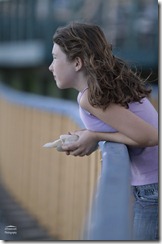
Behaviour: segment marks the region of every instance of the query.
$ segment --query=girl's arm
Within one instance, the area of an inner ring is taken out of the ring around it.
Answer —
[[[94,137],[95,137],[97,141],[108,141],[120,143],[125,144],[129,146],[139,147],[140,145],[136,142],[123,134],[122,134],[119,132],[110,133],[96,132],[97,133],[93,132],[95,133]]]
[[[89,130],[74,132],[79,135],[79,140],[75,143],[62,147],[68,154],[76,156],[82,156],[91,154],[95,150],[97,145],[99,141],[109,141],[121,143],[131,146],[140,147],[149,147],[154,146],[158,144],[158,130],[137,116],[127,109],[119,105],[114,104],[110,105],[104,112],[102,109],[92,107],[89,103],[87,97],[85,98],[85,92],[81,99],[81,103],[82,107],[109,125],[117,130],[118,132],[113,133],[93,132]],[[84,100],[83,98],[84,95]]]
[[[98,142],[101,141],[108,141],[121,143],[132,146],[139,146],[137,143],[129,138],[122,134],[117,132],[113,133],[97,132],[95,132],[87,130],[78,130],[80,131],[75,131],[74,134],[77,134],[79,137],[78,141],[75,142],[67,145],[62,145],[62,149],[65,150],[67,155],[82,156],[89,155],[93,152],[98,148]]]
[[[82,97],[80,102],[82,107],[112,127],[117,130],[120,134],[109,135],[113,141],[124,143],[125,140],[129,140],[135,143],[135,145],[142,147],[147,147],[154,146],[158,144],[158,130],[151,125],[149,124],[127,109],[119,105],[115,104],[111,104],[107,109],[103,111],[103,110],[99,108],[95,108],[91,106],[88,100],[87,94],[86,90]],[[125,143],[126,144],[130,143],[128,142],[129,143]]]

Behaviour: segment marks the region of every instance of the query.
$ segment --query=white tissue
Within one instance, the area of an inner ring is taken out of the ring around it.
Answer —
[[[78,140],[79,136],[75,134],[71,135],[67,134],[63,135],[60,135],[60,139],[56,140],[52,142],[49,142],[43,145],[43,147],[48,148],[56,148],[58,152],[59,151],[63,151],[62,146],[63,144],[67,144],[72,143]]]

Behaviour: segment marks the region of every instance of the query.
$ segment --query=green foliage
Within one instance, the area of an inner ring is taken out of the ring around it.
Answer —
[[[1,69],[0,72],[1,81],[17,90],[33,93],[42,95],[47,96],[72,100],[76,100],[77,91],[73,90],[74,89],[62,90],[58,89],[53,78],[48,69],[48,67],[38,67],[36,68],[13,69]]]

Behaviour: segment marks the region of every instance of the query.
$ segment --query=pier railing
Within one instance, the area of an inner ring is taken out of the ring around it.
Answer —
[[[131,226],[132,220],[132,197],[130,183],[130,163],[128,151],[126,146],[122,144],[109,142],[105,142],[101,145],[102,157],[102,167],[96,191],[93,200],[92,204],[91,209],[85,230],[85,239],[90,240],[131,240],[132,236],[132,230]]]

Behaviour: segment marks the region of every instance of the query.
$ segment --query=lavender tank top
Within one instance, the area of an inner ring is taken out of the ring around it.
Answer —
[[[131,171],[132,175],[131,180],[131,184],[135,186],[142,185],[144,185],[158,182],[158,146],[141,148],[128,146],[128,148],[131,164]],[[115,129],[96,117],[85,110],[80,106],[80,101],[81,97],[86,89],[88,89],[89,88],[85,88],[82,92],[79,92],[77,99],[79,106],[79,111],[81,119],[83,122],[85,126],[85,128],[91,131],[102,132],[116,132],[116,129]],[[158,128],[158,116],[157,112],[153,106],[147,98],[143,98],[142,103],[135,102],[129,104],[129,110],[141,118],[148,123],[152,125],[156,128]]]

